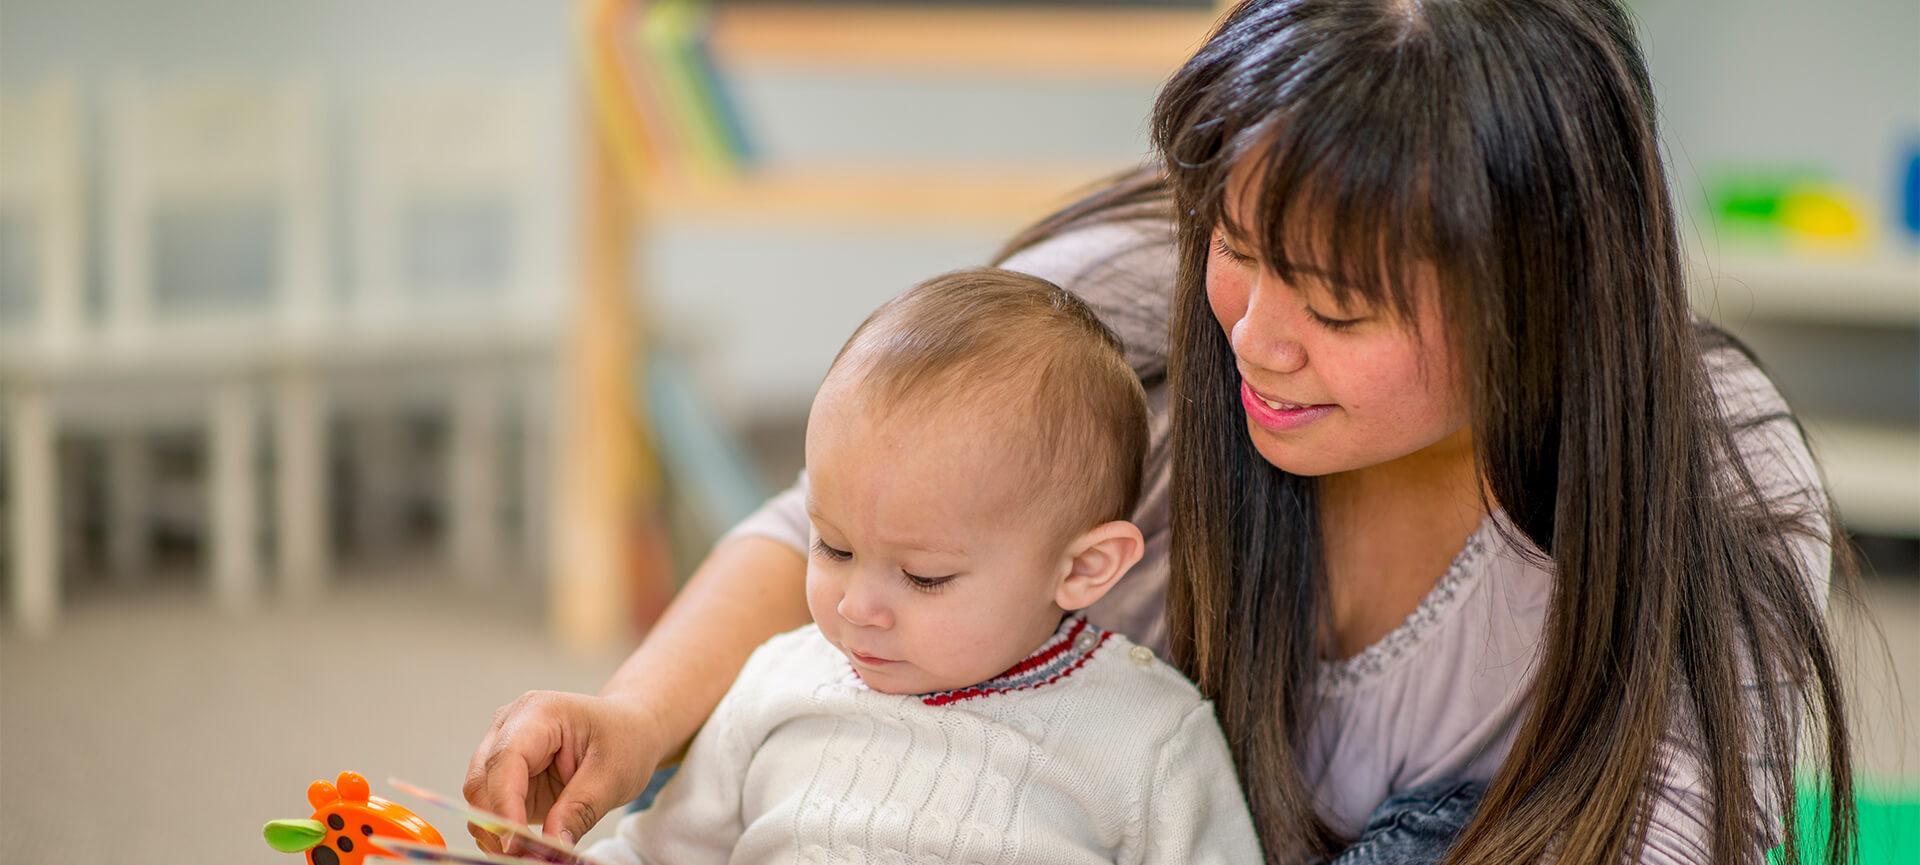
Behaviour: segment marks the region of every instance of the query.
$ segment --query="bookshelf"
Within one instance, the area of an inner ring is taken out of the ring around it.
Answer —
[[[1199,47],[1217,14],[1209,9],[1124,6],[1018,6],[799,4],[722,5],[717,11],[713,41],[714,51],[726,67],[740,69],[804,65],[879,72],[944,72],[1081,77],[1143,76],[1160,79],[1174,70]]]
[[[638,44],[658,36],[635,18],[647,4],[624,0],[585,0],[581,8],[591,116],[581,222],[586,260],[562,369],[567,398],[557,472],[551,627],[569,643],[585,650],[619,640],[635,620],[645,628],[673,586],[658,554],[663,534],[656,497],[660,473],[639,382],[646,381],[642,282],[634,262],[650,232],[681,224],[946,228],[956,226],[1007,232],[1065,202],[1082,185],[1129,166],[1102,159],[1062,164],[956,164],[949,160],[884,164],[790,164],[771,159],[704,172],[701,153],[661,154],[657,122],[671,113],[671,90],[652,101],[635,87],[635,73],[662,70],[660,57],[635,57]],[[1188,1],[1183,9],[1157,4],[1067,5],[720,3],[705,34],[712,64],[731,71],[810,69],[874,76],[959,74],[1002,78],[1156,82],[1175,70],[1207,35],[1218,9]]]
[[[1852,255],[1743,251],[1714,256],[1696,251],[1690,288],[1695,308],[1738,335],[1751,329],[1775,339],[1860,339],[1871,335],[1904,334],[1911,345],[1920,345],[1920,254],[1912,250],[1886,249]],[[1843,520],[1853,531],[1906,539],[1920,539],[1920,429],[1894,418],[1866,419],[1828,412],[1815,405],[1800,412]],[[1829,382],[1849,374],[1842,369],[1822,374]],[[1803,382],[1801,396],[1824,396],[1807,390],[1812,385]],[[1830,365],[1845,366],[1846,359],[1825,358]]]

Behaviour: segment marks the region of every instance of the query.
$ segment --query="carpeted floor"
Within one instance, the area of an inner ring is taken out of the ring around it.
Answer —
[[[308,606],[271,604],[252,616],[221,616],[193,591],[163,586],[94,593],[74,599],[57,633],[40,642],[0,629],[0,864],[141,862],[147,865],[292,865],[300,860],[267,848],[259,829],[269,819],[307,816],[304,790],[310,781],[351,767],[368,775],[379,793],[390,774],[456,794],[469,756],[497,706],[530,689],[594,691],[619,658],[567,659],[548,643],[535,589],[527,584],[483,589],[430,579],[350,580]],[[1885,657],[1848,615],[1840,618],[1860,680],[1861,770],[1873,791],[1920,791],[1920,580],[1870,584],[1865,602],[1879,621],[1907,688],[1891,687]],[[468,843],[455,822],[429,816],[459,846]],[[1909,815],[1904,846],[1916,845]]]
[[[252,616],[220,616],[194,593],[161,589],[76,601],[52,639],[28,643],[9,631],[0,642],[0,864],[137,862],[159,865],[296,865],[304,859],[270,850],[260,834],[266,820],[308,816],[308,783],[350,768],[369,776],[377,793],[414,805],[386,788],[389,775],[457,795],[468,759],[497,707],[529,689],[595,691],[618,658],[566,659],[547,642],[537,597],[524,587],[486,592],[444,582],[398,580],[353,582],[302,608],[272,606]],[[420,813],[463,849],[471,848],[461,825],[422,808]]]

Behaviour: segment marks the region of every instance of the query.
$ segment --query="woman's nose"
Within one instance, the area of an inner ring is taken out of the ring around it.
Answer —
[[[1245,311],[1231,329],[1230,342],[1235,354],[1245,361],[1266,371],[1285,374],[1298,371],[1306,365],[1307,355],[1303,345],[1293,337],[1294,329],[1300,325],[1289,316],[1279,293],[1256,286],[1250,293]]]
[[[886,628],[891,626],[891,614],[880,594],[868,578],[854,577],[844,585],[841,599],[836,609],[845,621],[857,627],[868,628]]]

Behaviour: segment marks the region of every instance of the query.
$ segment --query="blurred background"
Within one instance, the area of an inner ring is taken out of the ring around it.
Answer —
[[[1157,86],[1201,40],[1218,10],[1213,2],[556,2],[552,0],[0,0],[0,804],[0,862],[288,862],[259,838],[263,821],[307,816],[306,783],[348,769],[455,793],[493,710],[528,689],[595,691],[718,534],[795,476],[811,392],[841,341],[874,305],[931,274],[984,261],[1012,233],[1098,178],[1146,159],[1146,116]],[[1671,174],[1694,251],[1697,307],[1753,344],[1807,423],[1868,573],[1857,598],[1832,609],[1854,672],[1862,772],[1871,795],[1912,812],[1920,785],[1920,111],[1920,6],[1909,0],[1634,0],[1661,104]]]

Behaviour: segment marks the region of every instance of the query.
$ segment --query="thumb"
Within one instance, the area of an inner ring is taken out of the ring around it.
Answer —
[[[585,761],[567,784],[549,810],[542,826],[543,834],[559,838],[569,844],[575,843],[596,825],[608,812],[625,804],[619,773],[611,771],[603,764]]]

